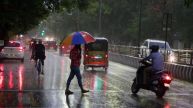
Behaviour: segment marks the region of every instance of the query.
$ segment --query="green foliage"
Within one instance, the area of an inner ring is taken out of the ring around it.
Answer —
[[[87,10],[86,9],[87,14],[91,15],[96,16],[98,12],[98,8],[99,6],[98,2],[94,1],[91,3],[90,4]]]
[[[1,5],[4,7],[0,7],[0,18],[1,16],[0,25],[1,29],[4,28],[4,32],[12,32],[11,35],[21,33],[23,33],[37,25],[38,25],[39,21],[47,17],[48,15],[48,10],[45,9],[43,4],[43,0],[9,0],[5,0],[1,2]]]
[[[190,6],[193,2],[193,0],[184,0],[184,5],[189,8]]]
[[[104,36],[110,39],[108,41],[113,41],[122,44],[128,44],[137,45],[139,32],[139,0],[136,1],[132,0],[118,0],[120,1],[112,0],[102,0],[102,5],[99,4],[100,0],[62,0],[62,2],[58,2],[59,4],[59,8],[49,8],[52,12],[46,21],[46,25],[45,27],[48,31],[57,36],[61,39],[68,35],[70,33],[79,30],[87,31],[96,36],[99,36],[99,26],[100,8],[101,10],[101,18],[102,32],[100,36]],[[191,6],[187,7],[184,6],[184,3],[188,1],[184,0],[166,0],[166,2],[163,0],[142,0],[141,17],[141,35],[140,40],[143,41],[144,39],[151,38],[160,39],[165,40],[165,31],[163,31],[164,23],[165,19],[163,18],[164,14],[169,13],[172,15],[172,19],[170,19],[171,24],[168,26],[172,29],[168,33],[168,39],[171,43],[175,39],[174,34],[178,34],[177,39],[183,41],[190,44],[193,40],[191,35],[193,34],[192,31],[193,27],[192,26],[193,21],[192,19],[193,15],[192,14],[193,10]],[[49,4],[51,5],[53,2],[50,0]],[[59,10],[54,12],[53,13],[53,9]],[[191,0],[187,2],[191,5]],[[58,14],[54,13],[58,11]]]
[[[70,10],[77,7],[81,10],[83,10],[87,8],[88,4],[88,0],[62,0],[62,3],[61,0],[1,0],[0,5],[0,18],[1,16],[0,25],[0,34],[5,37],[1,37],[2,39],[6,37],[7,37],[8,34],[12,35],[20,33],[24,33],[30,29],[31,29],[38,25],[40,21],[46,19],[48,16],[50,12],[58,12],[63,11],[64,7],[65,8],[68,10]]]
[[[59,2],[60,6],[60,8],[63,8],[61,9],[66,8],[68,12],[72,11],[72,9],[77,8],[81,10],[82,11],[88,8],[89,4],[89,0],[62,0],[60,3],[60,0],[55,0]],[[49,0],[51,1],[53,0]]]

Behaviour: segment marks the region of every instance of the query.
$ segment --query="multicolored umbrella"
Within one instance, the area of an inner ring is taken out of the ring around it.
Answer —
[[[79,31],[81,32],[75,32],[66,37],[62,42],[61,45],[71,45],[82,44],[86,44],[92,42],[96,41],[95,40],[94,37],[87,32],[83,31]]]

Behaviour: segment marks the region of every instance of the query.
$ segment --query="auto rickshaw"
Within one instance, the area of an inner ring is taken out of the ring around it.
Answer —
[[[108,67],[108,40],[105,38],[96,38],[95,37],[96,41],[91,43],[85,44],[84,51],[83,56],[84,54],[84,62],[83,60],[84,68],[85,70],[89,68],[90,66],[93,70],[94,67],[103,67],[105,70],[106,71]]]

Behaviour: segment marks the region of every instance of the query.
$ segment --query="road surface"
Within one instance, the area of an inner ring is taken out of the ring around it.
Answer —
[[[137,96],[132,94],[130,89],[133,81],[132,81],[135,76],[136,69],[131,67],[110,61],[108,69],[106,73],[102,68],[97,68],[93,70],[89,69],[86,71],[83,70],[83,65],[81,65],[81,71],[83,78],[83,83],[85,88],[90,90],[90,92],[86,94],[82,95],[75,76],[72,82],[70,88],[75,94],[67,96],[65,94],[66,82],[70,72],[70,60],[68,56],[69,55],[59,56],[58,52],[51,51],[47,51],[46,54],[45,67],[44,65],[45,74],[38,76],[38,75],[34,66],[34,62],[29,60],[30,52],[26,51],[24,63],[14,60],[0,60],[0,107],[11,107],[24,108],[33,107],[56,108],[193,108],[193,84],[183,81],[175,79],[172,81],[170,90],[166,94],[162,99],[158,99],[153,92],[145,90],[140,90]]]

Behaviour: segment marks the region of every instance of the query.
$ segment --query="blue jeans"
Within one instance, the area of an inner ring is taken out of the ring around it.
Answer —
[[[80,68],[79,67],[75,67],[71,66],[71,71],[67,81],[67,88],[66,88],[68,91],[71,81],[74,77],[76,75],[78,82],[79,86],[81,89],[82,90],[83,90],[82,79],[80,72]]]

